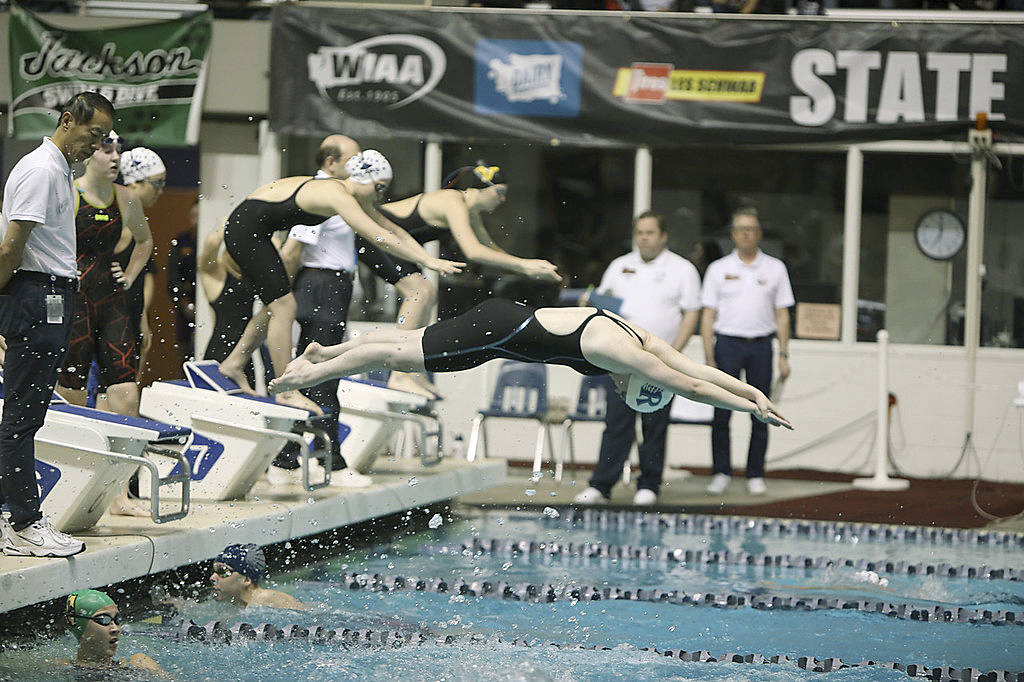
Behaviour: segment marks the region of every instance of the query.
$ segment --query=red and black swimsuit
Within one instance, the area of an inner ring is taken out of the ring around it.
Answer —
[[[69,350],[60,375],[60,385],[79,390],[86,388],[91,361],[95,360],[99,367],[99,384],[104,387],[135,380],[138,367],[138,343],[124,288],[115,282],[111,268],[114,252],[122,231],[122,213],[116,196],[108,206],[97,207],[86,200],[81,189],[76,186],[77,267],[79,271],[80,282]]]

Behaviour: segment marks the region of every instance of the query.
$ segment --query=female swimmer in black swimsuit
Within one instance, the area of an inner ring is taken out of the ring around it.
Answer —
[[[414,372],[423,371],[446,372],[471,368],[496,358],[570,366],[583,374],[611,374],[617,388],[634,408],[645,412],[664,405],[675,394],[726,409],[748,412],[767,424],[793,428],[761,391],[719,370],[692,361],[655,336],[613,314],[594,308],[533,308],[502,299],[489,299],[463,315],[414,331],[383,330],[366,334],[347,342],[326,348],[314,343],[288,365],[286,371],[269,385],[272,393],[294,390],[332,379],[381,368]]]

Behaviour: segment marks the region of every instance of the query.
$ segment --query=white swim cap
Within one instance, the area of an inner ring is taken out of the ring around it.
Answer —
[[[137,147],[122,153],[120,163],[120,170],[126,184],[132,184],[166,172],[166,167],[157,153],[149,149],[142,147]]]
[[[632,374],[630,376],[625,398],[627,405],[636,411],[646,413],[654,412],[670,404],[675,395],[668,389],[649,381],[638,375]]]
[[[368,149],[350,158],[345,165],[345,169],[352,180],[360,184],[370,184],[380,182],[390,182],[393,176],[391,165],[385,157],[378,150]]]

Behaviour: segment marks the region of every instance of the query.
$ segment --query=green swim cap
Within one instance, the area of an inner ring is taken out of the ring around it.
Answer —
[[[68,596],[66,605],[65,618],[67,625],[80,641],[90,618],[100,609],[115,603],[105,592],[89,589],[74,592]]]

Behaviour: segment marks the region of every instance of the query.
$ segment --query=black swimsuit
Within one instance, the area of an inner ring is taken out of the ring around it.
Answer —
[[[296,225],[317,225],[325,221],[326,217],[310,213],[298,207],[295,196],[310,179],[299,184],[291,195],[283,201],[273,202],[256,199],[246,199],[233,210],[225,226],[224,239],[226,250],[236,262],[244,275],[253,285],[262,302],[267,304],[291,292],[290,281],[278,252],[271,240],[272,235],[278,230],[289,230]]]
[[[215,314],[213,331],[203,355],[205,359],[221,362],[226,359],[240,339],[245,328],[253,315],[253,302],[256,295],[254,288],[248,280],[238,279],[226,272],[225,282],[218,297],[209,303]],[[254,385],[255,375],[251,358],[248,358],[245,370],[250,385]]]
[[[392,285],[408,275],[421,272],[420,267],[415,263],[397,257],[385,252],[363,237],[357,236],[357,252],[359,261],[369,266],[374,273]],[[420,195],[411,213],[405,217],[399,217],[382,207],[378,207],[378,211],[386,218],[405,230],[420,244],[440,239],[450,234],[450,231],[428,224],[419,213],[419,206],[424,195]]]
[[[628,325],[598,308],[571,333],[562,335],[552,333],[543,327],[535,316],[536,309],[504,299],[488,299],[463,315],[431,325],[424,330],[422,344],[426,370],[437,372],[449,372],[472,368],[498,357],[526,362],[565,365],[585,375],[609,374],[608,370],[599,367],[586,360],[581,349],[580,342],[583,332],[592,319],[599,317],[607,317],[642,343],[642,338]]]

